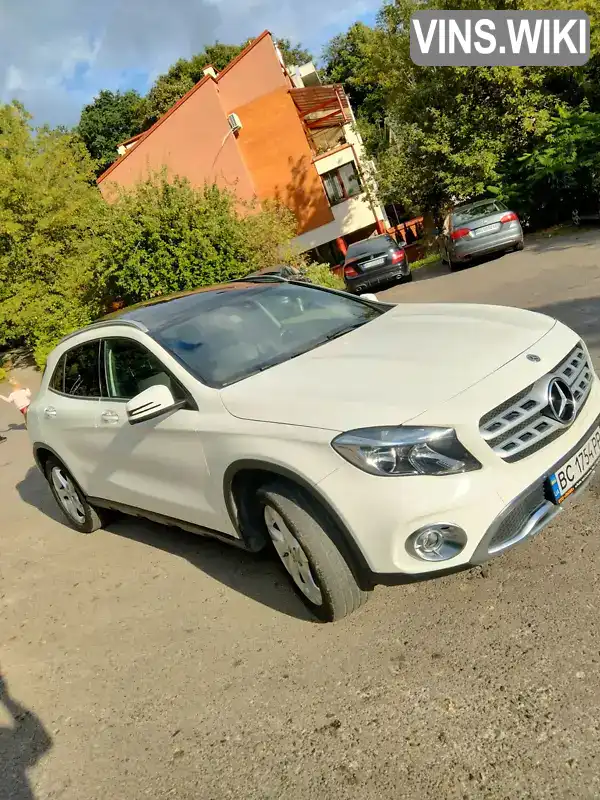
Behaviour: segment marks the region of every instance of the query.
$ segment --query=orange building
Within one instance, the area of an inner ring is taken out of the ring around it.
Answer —
[[[354,129],[354,117],[342,86],[323,86],[312,64],[287,69],[270,33],[265,31],[220,73],[207,65],[202,79],[148,130],[119,146],[120,157],[97,179],[101,192],[109,200],[116,184],[126,188],[165,167],[169,174],[184,176],[196,187],[210,182],[234,191],[243,200],[278,199],[294,212],[299,226],[295,243],[301,252],[311,252],[319,260],[337,263],[348,245],[388,226],[384,210],[372,197],[372,166],[365,159],[362,142]]]

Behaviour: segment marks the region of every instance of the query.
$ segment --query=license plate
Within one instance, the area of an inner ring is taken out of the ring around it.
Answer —
[[[498,230],[500,224],[494,223],[480,228],[475,230],[474,232],[476,236],[480,236]]]
[[[549,476],[550,486],[556,503],[561,503],[578,488],[581,483],[587,478],[598,462],[600,455],[600,426],[591,435],[579,450],[565,463]]]
[[[378,266],[382,265],[385,261],[385,256],[380,258],[374,259],[366,262],[361,265],[363,269],[367,269]]]

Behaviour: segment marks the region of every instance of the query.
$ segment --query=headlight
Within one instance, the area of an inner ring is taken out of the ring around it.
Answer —
[[[332,442],[332,447],[344,458],[361,469],[374,475],[387,476],[412,475],[445,475],[461,473],[481,468],[481,464],[462,446],[453,428],[401,426],[388,428],[367,428],[350,431],[337,436]]]

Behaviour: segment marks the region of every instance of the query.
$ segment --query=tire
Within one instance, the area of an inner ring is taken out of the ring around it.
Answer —
[[[92,506],[88,502],[75,480],[63,464],[53,457],[48,457],[45,466],[45,475],[55,500],[69,523],[74,529],[82,533],[91,533],[100,528],[105,520],[104,516]],[[60,488],[62,484],[62,492]]]
[[[326,513],[306,492],[292,484],[277,481],[262,487],[258,490],[258,497],[267,534],[297,594],[316,617],[325,623],[339,620],[355,611],[367,601],[369,593],[360,588],[344,554],[340,532],[328,518]]]
[[[514,247],[515,251],[522,251],[524,248],[524,242],[523,240],[519,240],[521,241]]]

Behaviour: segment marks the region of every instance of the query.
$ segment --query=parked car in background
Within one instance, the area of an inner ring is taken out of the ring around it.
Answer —
[[[442,231],[438,238],[441,258],[444,263],[448,264],[451,270],[476,258],[490,254],[515,250],[522,250],[524,245],[522,228],[517,215],[498,200],[485,200],[474,203],[466,204],[455,208],[446,217]]]
[[[384,234],[357,242],[350,245],[345,256],[343,271],[343,277],[347,290],[358,294],[385,283],[409,281],[412,277],[403,242],[398,244],[391,236]]]
[[[60,508],[75,529],[87,534],[102,526],[108,509],[140,516],[216,538],[252,552],[270,545],[306,605],[323,620],[337,620],[361,606],[372,586],[480,563],[531,537],[555,517],[592,474],[600,456],[600,389],[587,348],[575,332],[548,316],[512,308],[462,304],[385,305],[312,285],[257,278],[154,300],[122,311],[65,338],[49,356],[39,392],[27,412],[35,458]]]

